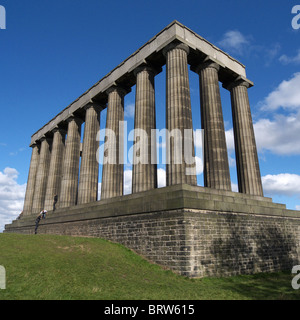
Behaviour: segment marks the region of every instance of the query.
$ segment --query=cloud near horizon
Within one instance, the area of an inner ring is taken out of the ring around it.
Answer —
[[[16,169],[7,167],[0,174],[0,233],[4,229],[4,225],[12,222],[18,215],[23,209],[23,206],[26,188],[26,184],[20,185],[17,181],[19,173]]]
[[[266,195],[268,195],[272,196],[277,195],[282,196],[282,195],[290,197],[296,196],[300,199],[300,175],[294,174],[284,173],[280,173],[282,174],[272,175],[267,175],[263,177],[262,178],[263,188]]]

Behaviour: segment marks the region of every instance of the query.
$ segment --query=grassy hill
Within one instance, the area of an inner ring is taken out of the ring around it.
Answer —
[[[300,299],[300,290],[293,290],[291,286],[292,273],[284,273],[264,274],[219,278],[189,279],[175,274],[156,265],[151,264],[141,257],[122,246],[101,239],[89,238],[80,238],[64,236],[0,234],[0,264],[6,268],[6,290],[0,290],[0,300],[7,299],[64,299],[87,299],[110,300],[148,299],[155,300],[178,299],[182,300],[221,299]]]

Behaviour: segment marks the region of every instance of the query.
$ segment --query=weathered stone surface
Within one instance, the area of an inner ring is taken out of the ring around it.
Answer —
[[[182,44],[174,44],[172,43],[163,50],[166,57],[166,127],[167,131],[170,135],[170,139],[166,138],[166,169],[167,185],[180,184],[184,183],[192,185],[197,185],[196,170],[195,162],[193,163],[195,153],[193,137],[188,140],[184,129],[193,130],[191,107],[189,81],[188,72],[187,57],[189,50],[188,46]],[[185,152],[185,148],[190,145],[190,153]]]
[[[231,96],[232,112],[233,122],[236,157],[237,171],[239,191],[244,193],[263,196],[263,191],[260,171],[255,138],[248,94],[247,90],[250,84],[242,79],[230,84],[227,88],[230,90]]]
[[[97,135],[100,129],[100,106],[93,104],[89,104],[86,108],[85,126],[83,144],[80,174],[78,192],[78,204],[87,203],[92,202],[97,200],[98,186],[99,164],[96,157],[99,146],[99,141],[97,141]]]
[[[153,189],[157,187],[157,176],[156,153],[156,137],[152,135],[152,129],[156,129],[155,102],[155,92],[154,77],[157,72],[152,68],[148,66],[144,66],[136,69],[135,72],[137,80],[136,83],[135,121],[134,124],[135,133],[133,150],[132,193],[142,192]]]
[[[273,203],[272,199],[263,197],[255,140],[246,86],[251,83],[246,77],[244,66],[182,25],[175,21],[153,38],[32,136],[31,143],[33,150],[23,217],[6,226],[5,232],[34,233],[36,213],[45,208],[51,209],[54,195],[60,192],[58,210],[48,212],[47,219],[40,222],[38,233],[63,234],[100,237],[121,243],[150,259],[183,275],[194,277],[223,275],[282,270],[300,262],[300,212],[287,210],[284,205]],[[166,63],[166,128],[172,138],[167,137],[167,187],[156,189],[156,166],[148,164],[155,153],[145,142],[137,151],[138,139],[135,135],[135,160],[140,155],[149,159],[147,165],[133,164],[133,194],[123,196],[123,143],[124,95],[136,84],[136,102],[135,129],[144,129],[149,138],[151,129],[155,128],[154,72],[149,67],[161,68]],[[187,130],[193,132],[188,71],[188,65],[200,75],[201,116],[204,133],[204,180],[205,188],[196,186],[195,164],[190,161],[194,158],[194,147],[193,134],[186,139]],[[231,91],[239,186],[240,193],[232,193],[219,86],[219,81]],[[96,136],[99,127],[99,115],[94,104],[104,105],[108,102],[101,199],[97,203],[98,167],[96,160],[97,141]],[[46,139],[56,127],[64,127],[68,122],[68,135],[64,152],[63,135],[55,131],[50,161],[51,141]],[[83,147],[81,148],[81,125],[85,114],[86,120]],[[82,156],[79,184],[78,188],[80,152]],[[40,154],[34,144],[41,144]],[[191,153],[185,153],[187,145]],[[179,133],[179,146],[177,139]]]
[[[108,105],[107,110],[106,133],[106,149],[104,153],[105,160],[103,162],[102,176],[101,193],[101,199],[105,199],[123,195],[123,174],[124,170],[123,151],[124,131],[120,129],[120,122],[124,121],[124,96],[127,92],[123,89],[115,86],[108,90]]]
[[[60,195],[58,201],[58,206],[62,208],[69,207],[75,205],[77,201],[78,181],[79,168],[80,152],[81,130],[82,120],[79,118],[74,116],[69,118],[68,124],[67,141],[66,139],[65,153],[63,167],[63,173],[61,187]]]
[[[225,190],[231,190],[231,185],[227,149],[221,101],[219,83],[219,78],[218,73],[220,66],[214,62],[209,60],[197,66],[199,67],[195,70],[199,73],[200,83],[201,117],[202,129],[204,129],[204,186],[211,188]]]
[[[58,128],[53,130],[53,139],[50,164],[46,192],[44,209],[48,211],[52,210],[53,208],[54,196],[59,196],[62,179],[62,170],[63,160],[65,148],[65,139],[66,131]]]
[[[32,213],[33,200],[35,191],[36,176],[38,168],[39,162],[39,145],[35,144],[32,147],[32,153],[28,178],[27,183],[25,198],[24,202],[23,213],[24,216],[29,215]]]
[[[34,194],[32,210],[32,213],[38,213],[42,210],[44,209],[46,189],[49,169],[50,157],[50,151],[52,140],[53,139],[43,138],[41,141],[41,147],[39,159],[39,163],[36,175],[35,189]]]

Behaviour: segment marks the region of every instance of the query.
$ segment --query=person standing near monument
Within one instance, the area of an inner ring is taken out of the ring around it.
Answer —
[[[35,222],[35,234],[37,234],[37,230],[39,225],[40,219],[41,221],[42,216],[43,215],[39,214],[36,219]]]
[[[58,200],[58,195],[55,195],[54,198],[53,207],[53,211],[57,210],[56,209],[55,207]]]
[[[47,210],[42,210],[40,214],[41,218],[44,219],[46,218]]]

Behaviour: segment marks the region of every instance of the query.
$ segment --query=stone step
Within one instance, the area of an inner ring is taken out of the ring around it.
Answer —
[[[141,193],[133,194],[76,206],[68,208],[61,208],[53,212],[48,213],[46,220],[41,220],[41,224],[46,223],[58,223],[70,221],[104,218],[126,215],[133,215],[151,212],[157,212],[167,210],[174,210],[184,208],[226,212],[280,216],[286,216],[295,217],[300,216],[299,212],[285,209],[285,205],[275,203],[261,200],[256,200],[251,196],[244,195],[236,197],[234,192],[208,192],[212,190],[206,188],[192,187],[184,185],[182,186],[175,186],[163,188]],[[20,220],[15,220],[10,226],[16,228],[24,226],[31,226],[35,224],[35,219],[37,215],[33,215],[24,217]]]

